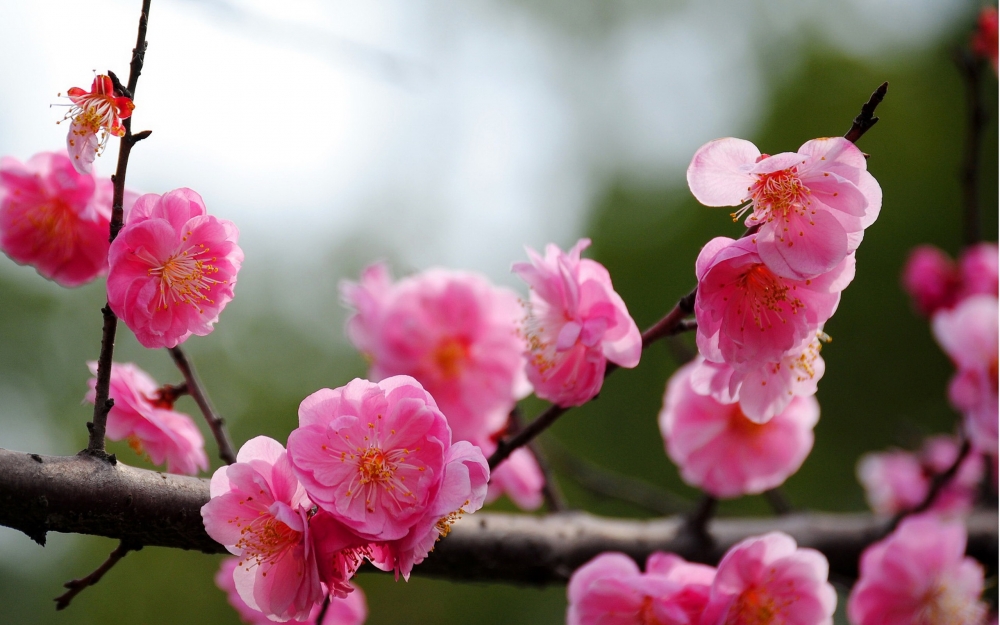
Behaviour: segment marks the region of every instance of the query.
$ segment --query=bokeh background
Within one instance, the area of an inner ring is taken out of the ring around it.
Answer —
[[[859,143],[885,193],[884,209],[858,253],[858,273],[827,329],[835,341],[822,352],[829,365],[818,394],[822,410],[814,451],[784,489],[794,506],[839,512],[865,508],[853,469],[860,453],[893,445],[913,448],[924,434],[952,431],[956,420],[944,397],[951,367],[898,287],[898,273],[910,247],[931,241],[953,254],[960,248],[961,206],[957,178],[966,121],[962,85],[950,55],[967,37],[981,4],[972,1],[904,0],[626,0],[379,0],[374,2],[153,0],[148,37],[151,44],[138,90],[134,127],[155,132],[133,151],[127,185],[158,194],[184,185],[200,191],[212,213],[237,222],[246,257],[236,294],[213,334],[185,344],[237,442],[262,433],[283,441],[296,423],[296,406],[308,393],[365,375],[365,363],[345,340],[336,285],[376,258],[388,258],[398,276],[434,265],[474,269],[515,288],[508,265],[523,256],[522,245],[571,244],[581,235],[594,238],[591,255],[606,264],[640,328],[655,322],[694,283],[693,260],[709,237],[741,233],[725,211],[699,207],[686,190],[683,172],[696,147],[718,136],[748,137],[769,154],[794,149],[809,138],[842,134],[877,84],[891,82],[879,124]],[[104,282],[65,290],[0,256],[0,447],[50,454],[73,454],[86,444],[86,365],[99,351]],[[236,616],[211,580],[220,558],[155,548],[133,553],[60,614],[51,603],[65,581],[91,571],[117,544],[109,539],[52,534],[45,549],[13,530],[0,527],[0,623],[237,624]],[[140,0],[0,2],[0,154],[24,160],[37,151],[60,149],[65,139],[56,93],[91,83],[93,69],[127,75]],[[566,416],[541,441],[548,447],[694,500],[666,457],[655,420],[666,380],[678,364],[678,349],[659,344],[644,354],[640,367],[611,377],[599,400]],[[357,579],[369,596],[370,623],[562,623],[566,590],[459,583],[421,578],[398,584],[388,575],[364,574]],[[984,233],[995,241],[997,230],[997,90],[992,73],[985,79],[989,122],[983,154]],[[135,362],[163,382],[180,380],[165,352],[143,350],[124,327],[119,335],[116,359]],[[556,472],[572,505],[601,514],[642,517],[650,512],[589,493],[564,470]],[[770,514],[762,498],[750,497],[722,504],[721,514]],[[96,167],[106,176],[114,169],[114,141]],[[111,445],[122,460],[145,466],[124,444]],[[198,415],[193,402],[185,397],[177,408]]]

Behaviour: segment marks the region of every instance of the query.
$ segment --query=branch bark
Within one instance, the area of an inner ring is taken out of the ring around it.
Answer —
[[[686,520],[680,516],[648,521],[599,518],[585,513],[563,513],[544,516],[479,513],[457,521],[448,537],[440,542],[429,558],[415,569],[421,574],[470,581],[499,581],[530,584],[564,583],[576,568],[603,551],[621,551],[641,562],[653,551],[671,551],[689,560],[716,563],[726,549],[744,538],[772,531],[783,531],[794,537],[800,546],[818,549],[828,558],[833,573],[847,577],[856,576],[858,559],[864,548],[879,537],[886,523],[868,514],[799,514],[757,519],[713,519],[705,527],[712,539],[709,547],[686,529]],[[208,480],[160,473],[107,462],[85,455],[66,457],[43,456],[0,449],[0,524],[20,530],[42,544],[48,531],[98,535],[118,539],[135,546],[159,546],[225,554],[225,549],[206,535],[199,510],[209,499]],[[966,520],[969,531],[969,553],[992,570],[997,560],[997,511],[978,511]]]

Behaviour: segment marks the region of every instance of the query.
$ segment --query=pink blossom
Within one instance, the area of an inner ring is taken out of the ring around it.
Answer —
[[[966,430],[976,449],[996,455],[998,440],[998,325],[998,300],[994,295],[974,295],[965,299],[952,310],[940,310],[932,320],[934,334],[938,342],[959,369],[949,385],[949,398],[954,407],[964,414]]]
[[[126,133],[121,121],[130,117],[135,106],[130,98],[116,96],[113,84],[109,76],[96,74],[90,92],[78,87],[69,88],[67,95],[73,105],[65,119],[72,119],[67,139],[67,148],[74,167],[80,174],[89,174],[96,156],[104,149],[109,135],[121,137]]]
[[[995,6],[984,6],[980,13],[976,31],[973,35],[971,42],[972,51],[976,55],[989,61],[996,75],[998,68],[998,12]]]
[[[480,449],[465,441],[459,441],[449,448],[440,487],[434,499],[428,506],[421,518],[403,538],[383,543],[372,557],[373,564],[384,570],[395,570],[397,577],[401,575],[408,580],[413,566],[422,562],[433,549],[436,542],[449,534],[452,525],[465,514],[470,514],[481,508],[485,500],[490,473],[488,464]]]
[[[517,295],[508,289],[497,287],[478,274],[440,269],[431,269],[393,283],[386,265],[379,263],[365,268],[359,283],[343,282],[340,288],[345,303],[356,310],[347,323],[348,336],[372,363],[369,374],[375,381],[394,375],[411,375],[433,396],[447,419],[455,439],[475,441],[493,434],[504,427],[515,402],[531,392],[524,373],[524,343],[515,332],[522,313]]]
[[[959,520],[947,521],[931,515],[906,518],[893,533],[864,550],[860,562],[860,576],[848,599],[847,612],[853,625],[935,625],[941,623],[952,625],[981,625],[986,619],[986,607],[980,600],[984,585],[983,567],[973,559],[965,556],[967,538],[964,524]]]
[[[299,427],[289,435],[289,459],[312,501],[350,528],[374,541],[402,539],[423,516],[437,496],[451,443],[448,425],[433,399],[416,380],[407,376],[394,376],[377,383],[357,379],[335,390],[322,389],[305,398],[299,407]]]
[[[106,434],[108,438],[115,441],[126,440],[137,454],[146,454],[153,463],[159,465],[166,462],[168,472],[195,475],[200,470],[208,470],[208,461],[204,448],[204,439],[191,417],[173,410],[173,398],[164,396],[156,382],[145,372],[132,363],[112,363],[109,396],[115,402],[108,415]],[[85,398],[90,403],[95,402],[98,364],[92,361],[87,364],[94,377],[88,381],[90,389]]]
[[[973,295],[984,294],[998,297],[998,274],[1000,274],[1000,256],[997,245],[993,243],[981,243],[965,249],[959,257],[959,272],[961,283],[956,300],[961,301]]]
[[[954,437],[942,435],[928,438],[918,454],[897,450],[864,454],[857,465],[857,477],[864,487],[869,505],[876,514],[891,515],[914,508],[922,503],[929,491],[932,476],[942,473],[953,464],[959,452],[959,446]],[[977,491],[985,469],[982,455],[970,453],[962,463],[957,474],[938,494],[930,509],[942,513],[964,513],[971,509],[978,495]]]
[[[924,315],[930,315],[939,309],[953,306],[957,298],[957,291],[961,282],[956,265],[949,256],[936,247],[929,245],[921,245],[912,250],[903,269],[901,281],[904,289],[912,298],[915,308]]]
[[[248,606],[278,620],[305,619],[315,604],[323,599],[325,591],[321,582],[310,534],[309,514],[312,504],[293,473],[284,448],[275,440],[261,436],[250,440],[238,452],[236,463],[219,468],[212,477],[210,488],[211,499],[201,511],[207,533],[239,558],[234,577],[237,593]]]
[[[112,200],[112,182],[108,179],[98,179],[92,175],[76,173],[66,154],[43,152],[35,155],[23,164],[10,157],[0,158],[0,247],[14,262],[34,266],[40,275],[67,287],[80,286],[107,272],[108,242]],[[124,204],[127,211],[135,201],[136,194],[126,191]]]
[[[765,423],[785,409],[795,396],[806,397],[816,394],[818,382],[825,374],[825,363],[820,354],[822,340],[830,340],[824,333],[818,332],[816,336],[807,337],[802,346],[787,352],[779,361],[744,367],[738,370],[724,363],[715,363],[699,358],[692,374],[692,386],[697,393],[711,396],[723,404],[738,401],[742,412],[749,419],[757,423]]]
[[[718,139],[703,146],[695,154],[686,174],[691,193],[706,206],[743,206],[733,215],[734,220],[747,211],[751,212],[745,223],[749,226],[760,225],[757,240],[761,259],[774,274],[787,278],[806,279],[831,271],[859,246],[865,229],[875,221],[881,208],[882,192],[877,182],[866,170],[866,158],[849,140],[837,137],[816,139],[803,144],[798,152],[763,156],[751,142],[733,138]]]
[[[736,368],[754,368],[782,360],[789,351],[809,341],[837,309],[841,292],[854,279],[855,255],[848,255],[831,271],[811,279],[795,280],[782,277],[772,272],[757,253],[756,237],[748,237],[737,240],[719,236],[706,244],[699,255],[696,264],[698,287],[694,311],[698,322],[697,341],[699,352],[709,361],[726,363]]]
[[[715,572],[712,567],[688,563],[673,554],[655,553],[648,558],[646,573],[642,573],[632,559],[621,553],[603,553],[576,570],[571,578],[567,591],[568,598],[567,625],[698,625],[701,612],[705,605]]]
[[[602,386],[607,359],[627,369],[638,365],[642,347],[641,336],[621,297],[614,291],[608,271],[596,261],[580,258],[580,253],[590,245],[590,239],[581,239],[567,254],[551,243],[546,247],[544,259],[532,249],[526,248],[531,262],[515,263],[511,269],[531,286],[530,303],[522,331],[528,343],[528,377],[535,389],[536,395],[561,406],[575,406],[584,404],[598,394]]]
[[[232,298],[237,274],[243,260],[243,253],[237,244],[238,230],[232,222],[208,215],[201,197],[191,189],[177,189],[161,196],[150,193],[139,198],[128,215],[124,227],[111,245],[109,258],[110,270],[107,283],[108,301],[113,311],[135,334],[140,343],[148,348],[175,347],[193,334],[203,336],[210,333],[221,312]]]
[[[692,387],[690,379],[697,363],[689,363],[676,372],[668,383],[659,420],[660,431],[664,438],[668,455],[680,469],[682,478],[688,483],[718,497],[726,498],[762,492],[780,485],[799,468],[811,450],[814,438],[812,430],[819,418],[819,406],[814,397],[795,397],[782,412],[763,424],[754,423],[744,415],[738,403],[721,403],[709,396],[699,395]]]
[[[781,532],[772,532],[762,536],[749,538],[733,546],[720,561],[711,590],[711,596],[702,618],[701,625],[759,625],[774,623],[785,625],[832,625],[837,598],[834,588],[828,581],[828,562],[822,554],[812,549],[798,548],[793,538]]]
[[[229,603],[238,613],[241,621],[249,625],[270,625],[275,622],[261,612],[249,607],[237,592],[234,574],[240,559],[236,557],[228,557],[223,560],[219,570],[215,576],[215,584],[226,593]],[[343,598],[333,598],[321,625],[361,625],[367,618],[367,605],[363,591],[352,583],[352,592]],[[315,624],[322,607],[322,602],[314,605],[313,609],[305,619],[288,621],[292,623],[302,623]]]

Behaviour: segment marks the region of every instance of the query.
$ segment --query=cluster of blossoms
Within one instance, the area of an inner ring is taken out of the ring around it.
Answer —
[[[359,378],[338,389],[322,389],[304,399],[299,409],[299,427],[289,435],[287,452],[277,441],[260,436],[241,447],[235,464],[218,469],[211,480],[211,500],[201,509],[207,533],[239,558],[231,574],[241,601],[274,620],[306,619],[326,597],[345,598],[353,589],[349,581],[364,560],[407,579],[414,565],[422,561],[459,516],[479,510],[486,497],[489,468],[480,449],[463,440],[453,443],[448,423],[430,394],[413,378],[393,375],[376,384]]]
[[[542,398],[564,406],[581,405],[600,392],[607,361],[633,368],[639,361],[642,339],[621,298],[614,292],[608,271],[596,261],[579,257],[590,241],[582,239],[567,253],[550,244],[544,258],[529,248],[530,263],[516,263],[512,269],[531,286],[530,302],[522,303],[513,291],[492,285],[483,275],[434,268],[394,282],[383,263],[366,267],[359,282],[345,282],[340,286],[344,303],[356,312],[347,321],[347,335],[372,364],[368,376],[377,380],[394,375],[413,376],[434,396],[456,439],[472,442],[489,455],[508,426],[508,416],[518,400],[533,391]],[[531,510],[541,505],[544,479],[530,450],[518,449],[492,474],[488,501],[506,493],[520,507]]]
[[[794,540],[786,534],[776,532],[745,540],[733,546],[722,559],[717,568],[688,562],[673,554],[656,552],[649,556],[644,574],[630,557],[620,553],[603,553],[573,573],[568,589],[567,625],[599,625],[610,623],[621,625],[720,625],[781,623],[785,625],[830,625],[836,605],[836,592],[827,580],[829,567],[825,558],[815,550],[798,548]]]
[[[697,151],[686,174],[690,189],[699,202],[711,206],[740,206],[733,219],[747,213],[748,236],[736,240],[719,236],[704,246],[696,262],[698,286],[694,308],[700,357],[676,373],[667,388],[659,423],[670,456],[687,482],[717,497],[733,497],[773,489],[798,469],[811,449],[820,407],[813,396],[826,367],[819,352],[826,337],[822,328],[837,309],[841,293],[854,278],[855,256],[865,229],[875,221],[881,206],[881,189],[866,169],[865,156],[848,140],[836,137],[809,141],[796,152],[764,156],[748,141],[729,138],[710,142]]]

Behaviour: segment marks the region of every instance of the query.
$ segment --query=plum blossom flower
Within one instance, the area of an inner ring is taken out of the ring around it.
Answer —
[[[408,580],[413,566],[422,562],[433,549],[436,542],[449,533],[452,525],[465,514],[470,514],[481,508],[485,500],[490,473],[488,464],[480,449],[465,441],[459,441],[449,448],[440,487],[434,499],[428,506],[422,517],[410,530],[407,535],[400,539],[381,543],[371,558],[374,565],[384,570],[395,570],[397,577],[401,575]]]
[[[697,340],[699,351],[708,361],[726,363],[737,369],[756,367],[781,361],[789,351],[810,341],[837,309],[841,292],[854,279],[855,259],[853,253],[847,256],[831,271],[810,279],[794,280],[777,275],[762,260],[754,236],[735,240],[719,236],[708,242],[701,251],[696,262],[698,286],[694,312],[698,323]]]
[[[478,274],[434,268],[393,283],[386,265],[377,262],[364,270],[358,283],[342,282],[340,288],[344,302],[356,311],[347,321],[347,333],[354,344],[371,362],[369,376],[376,381],[394,375],[408,375],[416,379],[434,398],[447,419],[455,440],[479,441],[504,428],[510,411],[518,400],[531,391],[524,373],[524,343],[516,331],[522,312],[517,295],[513,291],[492,285],[486,278]]]
[[[414,379],[407,376],[392,376],[377,383],[356,379],[339,389],[322,389],[305,398],[299,407],[299,427],[288,436],[288,453],[290,462],[313,502],[351,529],[373,541],[388,541],[405,537],[420,520],[437,497],[451,444],[451,433],[433,398]]]
[[[717,139],[703,146],[696,152],[687,171],[689,188],[698,201],[707,206],[742,206],[732,217],[737,218],[749,210],[746,226],[761,226],[756,236],[761,260],[775,274],[787,278],[806,279],[831,271],[859,246],[865,229],[875,222],[881,208],[882,192],[876,180],[866,170],[866,160],[861,151],[848,140],[838,137],[811,140],[800,147],[798,152],[763,156],[751,142],[733,138]]]
[[[66,154],[42,151],[23,163],[9,157],[0,158],[0,247],[14,262],[34,266],[39,274],[64,286],[71,287],[82,285],[107,272],[108,240],[112,203],[112,184],[110,180],[76,172]],[[124,206],[128,211],[137,197],[136,193],[125,191]]]
[[[820,354],[822,343],[831,339],[819,330],[815,336],[807,337],[802,346],[790,350],[779,361],[736,369],[724,363],[716,363],[697,358],[697,365],[692,373],[692,385],[696,392],[703,395],[710,395],[721,403],[732,403],[738,401],[742,412],[747,418],[756,423],[765,423],[785,409],[795,396],[806,397],[816,394],[818,382],[825,374],[825,363]]]
[[[958,520],[944,520],[932,514],[906,518],[891,535],[867,548],[860,559],[860,575],[848,598],[847,613],[853,625],[980,625],[986,621],[986,606],[980,600],[984,585],[984,570],[974,559],[965,556],[967,536],[964,524]]]
[[[173,410],[173,397],[163,392],[157,384],[148,374],[132,363],[112,363],[109,396],[115,402],[108,414],[106,434],[109,439],[116,441],[127,440],[130,447],[138,454],[146,454],[153,463],[159,465],[165,462],[168,472],[195,475],[200,470],[207,470],[209,465],[204,448],[204,438],[190,416]],[[85,395],[85,400],[91,403],[95,402],[98,364],[94,360],[87,363],[94,377],[89,380],[90,391]]]
[[[819,406],[814,397],[794,397],[783,412],[763,424],[755,423],[744,415],[738,403],[721,403],[711,397],[697,394],[690,381],[697,363],[690,363],[677,371],[668,382],[663,405],[658,421],[668,455],[681,471],[681,477],[688,483],[717,497],[728,498],[757,493],[776,487],[797,471],[811,450],[814,440],[813,429],[819,418]]]
[[[702,611],[708,600],[710,587],[716,570],[708,566],[688,563],[675,555],[657,552],[650,555],[644,574],[632,559],[621,553],[610,552],[601,554],[573,572],[567,591],[568,598],[567,625],[600,625],[604,624],[627,625],[697,625]]]
[[[883,452],[865,454],[859,461],[857,467],[858,480],[863,485],[869,505],[876,514],[891,515],[914,508],[922,503],[930,489],[932,476],[942,473],[953,464],[959,453],[959,445],[953,436],[942,435],[928,438],[918,454],[896,449]],[[978,488],[984,474],[985,468],[982,456],[978,454],[969,454],[960,466],[957,474],[941,490],[930,507],[931,511],[948,514],[967,512],[971,509],[978,495]]]
[[[238,231],[234,223],[207,214],[203,199],[193,190],[181,188],[162,195],[148,194],[139,198],[128,215],[123,228],[110,246],[109,257],[110,270],[107,283],[108,301],[113,311],[135,334],[140,343],[148,348],[175,347],[193,334],[203,336],[210,333],[221,312],[232,298],[238,271],[245,256],[237,243]]]
[[[911,251],[902,273],[902,285],[912,298],[915,308],[923,315],[930,316],[942,309],[950,309],[968,297],[979,294],[998,295],[998,261],[999,261],[997,244],[981,243],[965,249],[959,257],[957,265],[942,250],[930,245],[918,246]]]
[[[229,603],[237,612],[242,622],[248,625],[270,625],[275,622],[262,613],[248,606],[239,595],[234,577],[239,561],[239,557],[228,557],[223,560],[219,570],[215,576],[215,584],[225,592]],[[363,591],[352,583],[352,592],[343,598],[333,598],[323,620],[319,625],[360,625],[367,620],[367,605]],[[294,619],[287,622],[315,625],[323,604],[316,603],[306,618],[301,620]]]
[[[67,148],[74,168],[81,174],[89,174],[96,156],[103,151],[109,135],[120,137],[125,134],[125,129],[121,121],[130,117],[135,105],[129,97],[116,96],[111,77],[104,75],[95,75],[90,92],[78,87],[69,88],[67,95],[73,106],[64,119],[72,120],[67,138]]]
[[[960,279],[960,287],[956,300],[961,301],[974,295],[983,294],[998,296],[998,275],[1000,275],[1000,254],[996,243],[980,243],[965,249],[959,257],[958,268]]]
[[[761,625],[775,623],[786,625],[832,625],[837,596],[833,586],[827,581],[829,566],[825,557],[818,550],[798,548],[793,538],[781,532],[772,532],[762,536],[749,538],[733,546],[720,561],[711,589],[711,596],[701,620],[701,625]]]
[[[978,20],[977,29],[972,38],[971,45],[973,53],[980,57],[989,61],[995,73],[998,73],[998,12],[995,6],[986,6],[981,10]]]
[[[581,239],[567,254],[551,243],[546,248],[544,258],[530,248],[526,249],[531,262],[514,263],[512,270],[529,284],[531,291],[523,332],[528,344],[528,377],[539,397],[565,407],[581,405],[596,396],[602,386],[607,359],[627,369],[638,365],[642,347],[641,336],[622,299],[614,290],[608,270],[594,260],[580,258],[580,253],[590,245],[590,239]]]
[[[326,593],[321,581],[310,533],[309,515],[312,504],[291,469],[284,448],[275,440],[261,436],[250,440],[238,451],[236,463],[219,468],[212,477],[210,488],[211,500],[200,510],[207,533],[240,559],[233,574],[237,592],[246,605],[280,621],[306,618],[316,603],[322,600]]]
[[[949,398],[953,406],[965,415],[965,427],[970,439],[978,450],[996,455],[998,442],[998,363],[998,298],[990,295],[975,295],[965,299],[953,309],[939,311],[932,320],[934,337],[959,369],[949,384]]]

